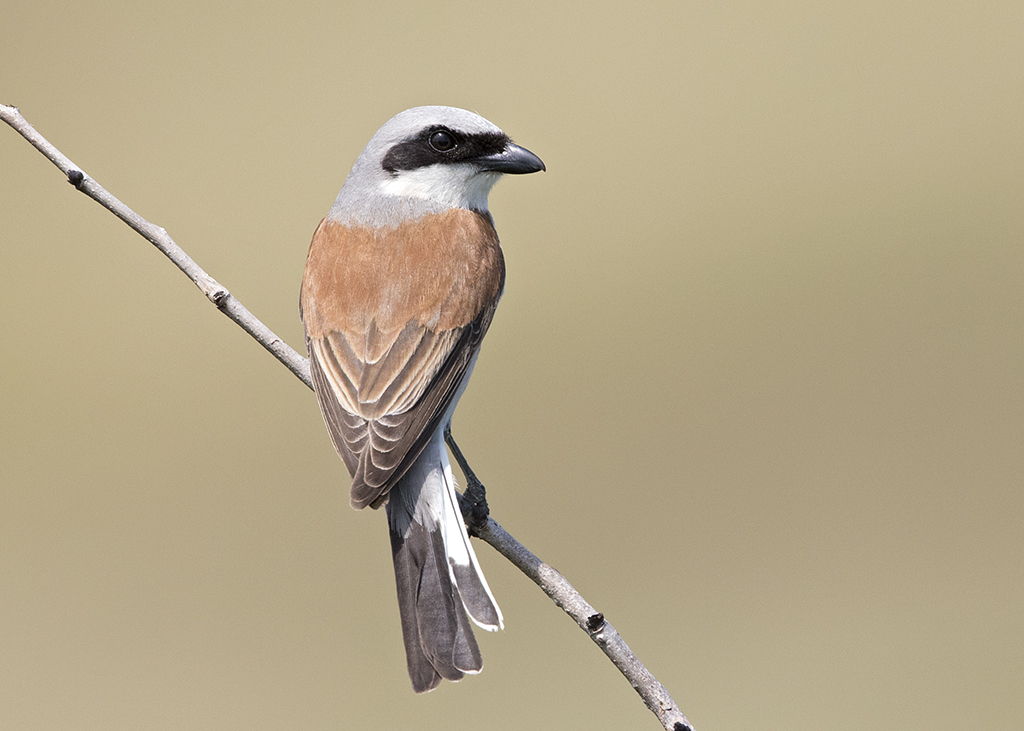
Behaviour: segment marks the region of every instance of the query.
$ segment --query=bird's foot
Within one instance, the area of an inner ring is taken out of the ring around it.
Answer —
[[[451,434],[450,425],[444,429],[444,436],[445,440],[466,478],[467,484],[463,493],[459,495],[459,504],[469,535],[479,537],[482,530],[486,527],[489,516],[489,508],[486,497],[486,489],[469,465]]]

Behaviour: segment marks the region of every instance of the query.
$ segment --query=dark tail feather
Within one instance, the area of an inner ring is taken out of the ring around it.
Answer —
[[[441,526],[428,528],[413,519],[403,536],[392,527],[390,532],[402,628],[410,678],[415,692],[420,693],[436,688],[442,678],[452,681],[461,680],[466,673],[476,673],[482,669],[482,659],[458,590],[451,581]]]

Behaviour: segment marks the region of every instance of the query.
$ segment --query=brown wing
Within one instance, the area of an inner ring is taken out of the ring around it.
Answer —
[[[448,220],[417,225],[414,237],[403,231],[390,231],[385,239],[343,227],[319,228],[311,247],[301,301],[314,386],[332,441],[353,477],[351,501],[354,508],[384,505],[388,492],[421,453],[455,397],[492,318],[504,279],[504,266],[489,216],[462,211],[442,215]]]
[[[422,328],[407,327],[383,361],[388,377],[386,385],[380,382],[378,369],[369,366],[360,373],[344,334],[335,331],[324,339],[309,342],[313,377],[319,402],[333,442],[353,477],[351,499],[352,507],[379,506],[385,502],[387,493],[417,458],[436,429],[457,392],[493,314],[492,308],[468,327],[436,333]]]

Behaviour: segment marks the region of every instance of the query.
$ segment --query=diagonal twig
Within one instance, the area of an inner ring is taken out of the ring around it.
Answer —
[[[591,637],[626,678],[668,731],[692,731],[692,727],[661,683],[644,666],[613,627],[571,585],[563,576],[524,547],[487,514],[482,485],[469,467],[449,432],[445,438],[471,486],[466,490],[475,490],[480,499],[474,506],[473,533],[493,547],[531,579]],[[64,173],[72,185],[115,215],[155,246],[188,276],[211,302],[271,353],[312,390],[308,361],[278,337],[179,247],[164,229],[143,218],[97,183],[34,129],[16,107],[0,104],[0,118],[14,129]]]
[[[13,128],[63,172],[74,187],[110,211],[166,255],[203,293],[215,306],[253,337],[311,389],[312,385],[307,360],[285,343],[236,299],[227,289],[208,274],[183,250],[174,242],[165,229],[154,224],[143,218],[97,183],[47,140],[22,116],[16,107],[0,104],[0,118]]]
[[[446,429],[444,437],[467,480],[462,508],[471,534],[487,542],[537,584],[604,652],[631,684],[651,711],[657,716],[665,728],[674,731],[684,731],[692,728],[665,688],[637,657],[610,623],[586,601],[562,574],[541,560],[512,537],[493,519],[489,518],[484,486],[469,465],[450,432]]]

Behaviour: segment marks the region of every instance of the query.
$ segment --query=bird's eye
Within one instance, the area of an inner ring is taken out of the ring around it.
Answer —
[[[442,152],[448,152],[456,146],[456,141],[452,134],[443,130],[439,130],[432,133],[429,137],[428,141],[430,145],[435,151]]]

